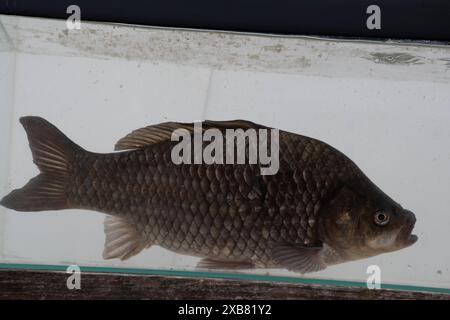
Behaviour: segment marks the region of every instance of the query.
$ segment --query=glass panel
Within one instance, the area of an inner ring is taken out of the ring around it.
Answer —
[[[206,119],[221,120],[244,119],[321,140],[341,151],[358,165],[361,170],[387,194],[416,215],[417,222],[413,232],[420,240],[408,248],[363,259],[331,265],[321,271],[303,274],[287,271],[286,267],[243,270],[196,270],[199,258],[189,254],[195,243],[181,254],[154,245],[127,260],[102,258],[105,237],[103,229],[104,214],[92,210],[68,209],[59,211],[17,212],[0,206],[0,250],[2,267],[27,267],[59,270],[70,264],[84,265],[83,270],[189,275],[342,284],[366,286],[368,266],[379,266],[383,286],[388,288],[419,289],[450,292],[450,252],[447,248],[450,223],[448,190],[450,186],[449,150],[450,128],[450,48],[440,44],[373,42],[177,30],[82,22],[81,30],[67,30],[65,21],[7,16],[0,16],[0,101],[1,197],[22,186],[40,172],[33,162],[26,135],[18,119],[23,116],[34,115],[47,119],[85,150],[101,153],[111,153],[117,140],[136,129],[168,121],[190,122]],[[295,214],[282,216],[280,207],[290,208],[290,202],[285,198],[276,211],[283,219],[278,230],[271,225],[267,229],[279,233],[288,232],[282,227],[295,222]],[[314,221],[307,220],[313,230],[319,230],[321,210]],[[256,245],[263,242],[263,230],[254,227],[261,232],[255,236]],[[110,199],[117,199],[123,190],[111,190]],[[148,233],[152,227],[147,216],[143,224]],[[86,190],[95,190],[94,182],[86,181]],[[318,172],[324,160],[317,158]],[[211,197],[221,196],[208,190]],[[349,245],[355,250],[356,240]],[[361,238],[369,239],[369,232]]]

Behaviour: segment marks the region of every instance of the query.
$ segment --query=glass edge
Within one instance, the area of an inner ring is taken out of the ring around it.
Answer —
[[[339,286],[362,287],[366,287],[366,283],[355,281],[308,278],[284,276],[273,276],[250,274],[226,273],[202,271],[171,270],[155,269],[133,268],[106,267],[92,266],[84,266],[80,265],[80,270],[88,272],[111,273],[140,274],[145,275],[174,276],[197,277],[241,280],[260,281],[267,281],[291,283],[297,283],[317,285],[330,285]],[[14,263],[0,263],[0,269],[13,269],[51,271],[66,271],[69,265],[24,264]],[[381,283],[381,289],[408,291],[426,292],[450,294],[450,289],[435,287]]]
[[[181,31],[207,33],[221,33],[237,35],[261,37],[280,38],[288,38],[295,39],[312,40],[328,42],[338,42],[345,43],[385,45],[405,46],[437,48],[450,48],[450,41],[442,40],[413,39],[405,38],[383,38],[369,37],[347,36],[326,35],[304,34],[275,33],[265,32],[238,31],[222,29],[196,28],[190,27],[184,27],[162,26],[133,23],[115,22],[90,19],[85,21],[86,23],[97,24],[103,24],[121,27],[144,29]],[[65,19],[60,18],[24,15],[5,13],[0,13],[0,18],[3,16],[18,18],[40,19],[42,20],[65,21]]]

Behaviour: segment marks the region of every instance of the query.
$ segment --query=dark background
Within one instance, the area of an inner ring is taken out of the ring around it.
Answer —
[[[76,3],[81,9],[81,20],[102,21],[159,26],[270,33],[356,37],[387,38],[450,41],[450,0],[445,0],[127,0],[0,0],[0,13],[8,14],[67,19],[66,7]],[[381,8],[382,30],[367,30],[366,25],[367,16],[366,8],[374,3]]]

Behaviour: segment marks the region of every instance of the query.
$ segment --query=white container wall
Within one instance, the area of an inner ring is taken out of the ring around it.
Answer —
[[[221,120],[244,119],[319,139],[328,143],[348,156],[384,191],[416,214],[417,221],[414,233],[419,236],[419,241],[409,248],[363,260],[332,266],[321,272],[301,275],[279,269],[244,271],[252,274],[366,282],[368,265],[380,265],[383,283],[450,288],[450,196],[450,46],[346,41],[151,28],[97,23],[83,23],[81,30],[66,30],[65,21],[7,16],[0,16],[0,197],[23,185],[39,171],[33,163],[25,132],[17,119],[26,115],[41,116],[54,124],[75,142],[90,151],[111,152],[118,139],[135,129],[167,121],[189,122],[205,119]],[[101,259],[104,242],[103,225],[104,215],[93,211],[71,210],[28,213],[17,212],[0,207],[0,255],[2,263],[101,266],[128,268],[194,270],[198,258],[176,254],[158,247],[153,247],[126,261]]]

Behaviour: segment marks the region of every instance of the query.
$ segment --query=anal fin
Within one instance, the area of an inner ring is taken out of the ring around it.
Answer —
[[[211,258],[202,258],[197,265],[197,268],[204,269],[232,269],[236,270],[243,269],[251,269],[255,268],[254,264],[251,261],[247,260],[243,261],[227,260],[222,260]]]
[[[107,216],[104,223],[105,241],[105,245],[103,253],[103,259],[111,259],[118,258],[122,260],[125,260],[137,254],[145,248],[151,247],[150,245],[137,231],[135,227],[126,220],[119,217]]]

